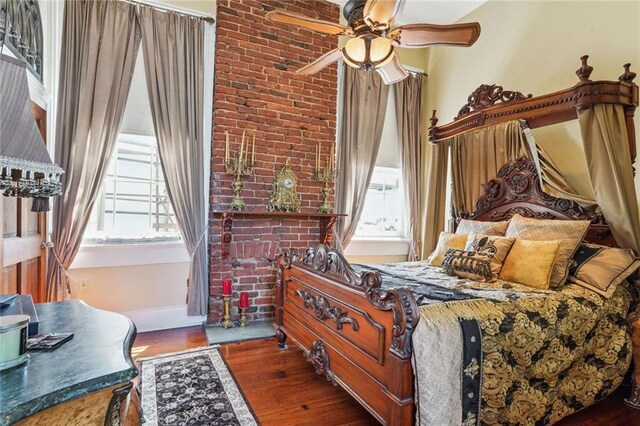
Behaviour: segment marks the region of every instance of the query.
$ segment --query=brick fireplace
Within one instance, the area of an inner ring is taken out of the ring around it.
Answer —
[[[335,64],[312,77],[298,76],[292,71],[338,46],[336,38],[282,24],[275,24],[264,19],[266,12],[275,9],[282,9],[319,19],[339,22],[339,6],[321,0],[218,0],[212,145],[211,204],[209,239],[210,251],[209,323],[217,323],[222,315],[221,289],[223,279],[233,279],[232,317],[237,313],[239,291],[248,291],[250,300],[249,320],[273,318],[276,274],[275,260],[282,251],[290,248],[303,249],[320,242],[321,220],[311,217],[289,216],[234,215],[231,230],[231,242],[223,245],[222,236],[223,214],[218,212],[227,210],[233,194],[231,188],[233,177],[226,174],[223,162],[225,146],[225,131],[229,131],[232,153],[239,148],[243,130],[252,141],[254,133],[256,138],[254,175],[244,178],[245,185],[243,194],[249,212],[265,212],[275,175],[289,156],[299,182],[298,187],[303,212],[315,212],[320,204],[320,183],[315,180],[314,171],[316,142],[320,142],[326,158],[336,137],[337,73]]]

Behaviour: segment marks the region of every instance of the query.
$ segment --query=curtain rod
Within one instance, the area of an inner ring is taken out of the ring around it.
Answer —
[[[147,6],[155,9],[167,12],[169,11],[176,12],[182,14],[204,19],[206,22],[213,23],[215,22],[214,16],[210,14],[202,12],[195,11],[191,9],[186,9],[175,6],[149,0],[120,0],[131,4]]]
[[[413,74],[420,74],[425,76],[428,77],[428,74],[422,69],[408,65],[402,64],[403,68],[405,68],[405,70]]]

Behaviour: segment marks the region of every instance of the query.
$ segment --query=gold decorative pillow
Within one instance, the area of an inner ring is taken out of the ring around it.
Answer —
[[[502,268],[504,261],[508,254],[515,240],[516,239],[498,236],[494,236],[471,232],[468,237],[464,251],[486,254],[491,256],[491,264],[492,278],[497,279]]]
[[[507,230],[509,222],[507,221],[494,222],[478,221],[462,219],[458,225],[455,233],[459,235],[465,234],[469,234],[472,232],[488,235],[497,236],[504,236]]]
[[[458,249],[464,249],[467,241],[467,235],[458,235],[446,232],[441,232],[438,241],[437,246],[433,253],[428,257],[427,262],[429,265],[436,266],[441,266],[446,252],[449,248]]]
[[[570,275],[568,280],[609,298],[614,292],[617,286],[637,270],[640,266],[640,261],[630,249],[613,248],[592,244],[582,243],[572,258],[569,271]]]
[[[442,264],[442,268],[447,275],[470,279],[476,281],[480,281],[484,282],[493,280],[491,268],[491,260],[492,256],[483,253],[471,252],[455,249],[448,249],[445,254]]]
[[[574,253],[583,239],[588,229],[590,222],[587,220],[580,221],[568,220],[541,220],[528,218],[518,215],[514,215],[511,219],[505,236],[524,240],[543,241],[561,241],[560,247],[554,267],[551,279],[550,288],[556,288],[564,284],[567,278],[569,263]]]
[[[516,239],[511,248],[511,249],[504,262],[499,278],[503,280],[522,284],[531,287],[539,289],[548,289],[557,256],[561,246],[561,241],[537,241]]]

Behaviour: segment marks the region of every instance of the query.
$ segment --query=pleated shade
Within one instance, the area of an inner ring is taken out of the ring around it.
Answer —
[[[37,127],[32,110],[28,87],[26,66],[21,61],[5,55],[0,55],[0,190],[5,196],[26,197],[35,198],[32,211],[48,211],[48,197],[62,195],[60,176],[64,171],[52,161]]]

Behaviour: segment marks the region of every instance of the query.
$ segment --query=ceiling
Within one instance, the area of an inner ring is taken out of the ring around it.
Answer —
[[[454,23],[482,5],[488,0],[466,0],[462,1],[454,0],[406,0],[404,9],[400,16],[396,19],[394,27],[401,24],[416,23],[447,24]],[[341,9],[344,4],[348,0],[328,0],[331,2],[340,5]],[[341,21],[344,20],[341,13]]]

